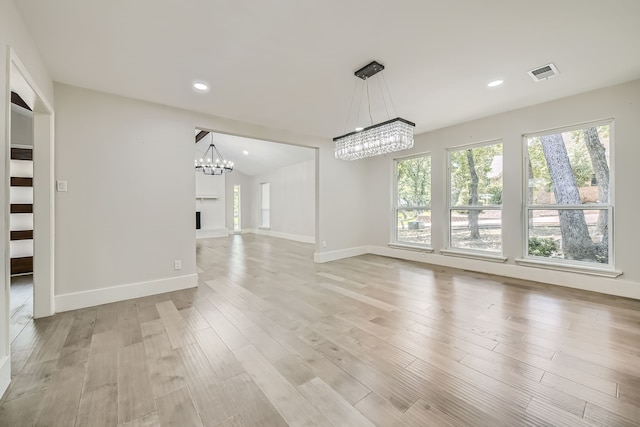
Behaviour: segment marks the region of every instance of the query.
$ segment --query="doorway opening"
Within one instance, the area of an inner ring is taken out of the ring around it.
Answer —
[[[30,214],[30,220],[25,217],[18,219],[10,218],[5,223],[5,267],[14,266],[14,272],[32,270],[32,276],[15,276],[13,294],[11,268],[5,268],[4,283],[4,298],[0,307],[0,391],[5,388],[11,377],[11,345],[27,328],[21,328],[11,322],[28,322],[38,318],[54,315],[54,207],[53,178],[54,156],[53,108],[13,50],[8,48],[9,69],[7,87],[18,96],[31,112],[29,127],[32,133],[31,165],[32,177],[25,173],[16,172],[15,168],[5,167],[6,191],[10,192],[10,205],[4,209],[7,215],[21,215]],[[12,127],[19,127],[20,118],[13,120],[7,115],[4,152],[7,165],[11,165],[10,153],[20,146],[12,147]],[[5,107],[9,113],[12,104],[7,96]],[[31,258],[31,265],[25,266],[27,258]],[[30,178],[32,188],[27,185]],[[12,262],[11,255],[17,260]],[[31,253],[27,247],[33,248]]]
[[[202,164],[208,147],[213,143],[225,161],[233,163],[233,170],[219,175],[205,175],[197,168],[195,172],[195,209],[199,212],[201,229],[196,231],[197,243],[196,254],[206,253],[200,249],[207,246],[206,239],[214,237],[229,237],[229,245],[238,248],[245,242],[261,240],[254,235],[263,235],[305,243],[315,244],[317,225],[317,148],[268,141],[226,134],[206,129],[195,129],[195,144],[194,157],[196,165]]]

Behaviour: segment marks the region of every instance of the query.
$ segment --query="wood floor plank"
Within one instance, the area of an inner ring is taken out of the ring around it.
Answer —
[[[297,387],[298,390],[307,401],[311,403],[325,415],[329,421],[335,425],[362,426],[373,427],[374,425],[351,405],[347,402],[335,391],[317,376],[309,381]]]
[[[119,349],[118,390],[118,418],[119,424],[133,420],[156,410],[156,407],[149,372],[145,349],[143,343],[137,343]]]
[[[405,417],[416,425],[427,423],[434,425],[446,427],[456,427],[459,425],[459,421],[438,409],[430,405],[424,399],[420,399],[405,412]]]
[[[76,417],[82,391],[85,367],[80,365],[76,365],[60,370],[54,374],[52,381],[43,397],[36,423],[39,426],[71,426],[75,425]]]
[[[232,378],[225,380],[225,385],[241,416],[248,426],[265,427],[284,427],[288,425],[287,423],[247,372]]]
[[[220,379],[197,343],[194,343],[177,349],[181,363],[181,369],[195,403],[196,408],[205,426],[215,426],[236,415],[238,411],[228,392],[226,385]]]
[[[220,338],[211,328],[206,328],[193,333],[196,339],[217,375],[219,379],[223,380],[234,376],[244,372],[244,369],[233,353],[223,342]]]
[[[117,385],[107,385],[90,392],[83,392],[80,400],[76,422],[76,427],[90,426],[95,427],[104,427],[117,426],[118,422],[118,392]]]
[[[164,301],[166,302],[157,303],[156,307],[163,323],[170,341],[173,349],[195,342],[195,340],[192,334],[189,330],[186,323],[180,314],[172,301]]]
[[[190,392],[187,388],[182,388],[164,395],[156,400],[159,421],[162,426],[171,427],[181,427],[185,426],[202,427],[203,425],[194,405]]]
[[[103,332],[93,334],[91,341],[88,363],[85,378],[83,392],[87,393],[102,387],[112,385],[117,385],[118,381],[118,336],[116,330],[107,330]]]
[[[131,421],[127,422],[123,424],[119,424],[119,426],[126,427],[159,427],[161,426],[158,415],[157,410]]]
[[[34,426],[39,412],[39,407],[43,400],[45,390],[41,390],[3,403],[0,407],[0,427]]]
[[[272,338],[261,329],[257,327],[253,327],[242,330],[242,332],[260,353],[268,359],[281,375],[287,379],[292,385],[297,386],[306,382],[315,377],[310,367],[287,350],[282,345]]]
[[[198,311],[195,307],[190,307],[179,311],[180,314],[186,322],[187,326],[191,332],[195,332],[204,329],[209,328],[210,326]]]
[[[535,416],[536,416],[552,425],[571,426],[584,426],[589,424],[585,420],[572,414],[540,400],[533,398],[526,409],[526,412]]]
[[[8,401],[41,391],[46,389],[51,382],[57,366],[57,360],[37,363],[28,362],[20,373],[12,381],[8,389],[5,393],[4,400]]]
[[[234,350],[242,347],[248,344],[247,340],[234,325],[229,322],[223,314],[209,301],[202,300],[195,303],[196,308],[211,327],[230,350]]]
[[[416,423],[412,420],[404,416],[404,414],[391,404],[388,400],[383,398],[372,392],[354,406],[367,418],[376,425],[383,426],[419,426],[423,423]]]
[[[321,413],[301,396],[298,392],[253,346],[246,346],[234,352],[248,373],[287,422],[292,425],[327,426],[332,425]]]
[[[587,402],[584,413],[584,418],[591,423],[601,426],[608,426],[627,427],[638,426],[638,419],[629,419],[624,417],[617,413],[604,409],[597,405]]]
[[[370,390],[352,376],[327,359],[326,357],[300,340],[292,334],[288,333],[279,336],[275,339],[284,346],[291,353],[305,362],[311,368],[314,375],[320,378],[335,390],[348,402],[353,405],[370,393]]]

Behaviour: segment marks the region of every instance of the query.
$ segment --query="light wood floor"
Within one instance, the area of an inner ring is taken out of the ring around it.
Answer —
[[[0,402],[0,425],[125,426],[403,426],[638,425],[640,415],[640,302],[367,255],[320,265],[312,263],[313,246],[261,236],[245,235],[198,241],[199,288],[70,312],[12,327],[14,380]]]

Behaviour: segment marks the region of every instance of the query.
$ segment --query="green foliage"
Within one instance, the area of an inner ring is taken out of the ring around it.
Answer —
[[[422,157],[416,157],[399,161],[397,165],[398,206],[405,207],[411,207],[430,206],[431,202],[431,159],[429,155]]]
[[[558,244],[554,240],[550,238],[546,238],[530,237],[528,244],[528,253],[533,256],[550,257],[554,256],[558,254]]]
[[[594,171],[592,165],[590,156],[584,138],[584,132],[581,130],[571,132],[572,140],[570,144],[567,144],[567,150],[571,165],[573,171],[577,186],[581,187],[590,182]]]
[[[502,143],[484,146],[471,148],[475,167],[475,171],[478,176],[478,185],[479,203],[488,204],[501,204],[502,200]],[[458,206],[471,205],[471,187],[472,183],[467,156],[468,149],[450,152],[451,196],[451,203]]]
[[[493,205],[501,205],[502,203],[502,186],[495,185],[492,185],[488,186],[486,191],[490,196],[489,203]]]

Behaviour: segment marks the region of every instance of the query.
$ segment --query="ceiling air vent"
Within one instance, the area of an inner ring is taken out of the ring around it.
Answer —
[[[553,63],[548,64],[529,71],[528,73],[534,81],[538,82],[549,78],[555,76],[559,73],[557,69]]]

